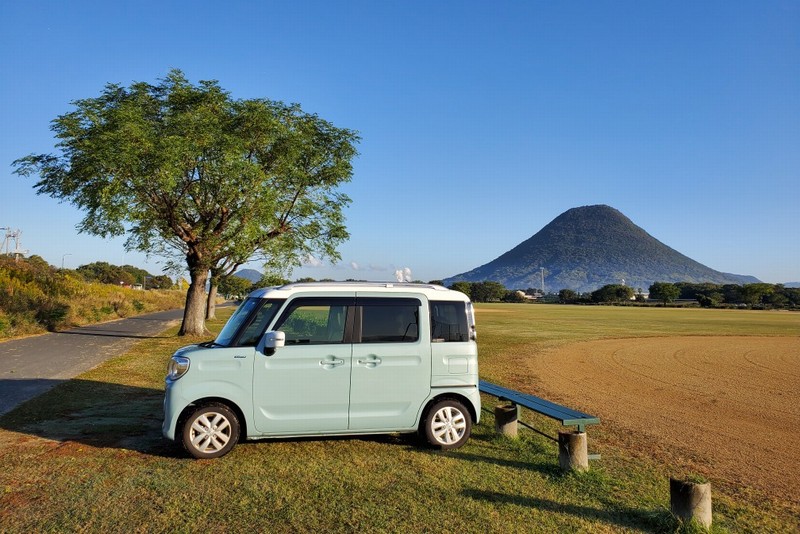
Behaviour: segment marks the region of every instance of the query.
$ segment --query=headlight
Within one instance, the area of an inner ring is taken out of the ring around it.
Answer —
[[[190,359],[182,356],[173,356],[168,363],[167,376],[167,380],[176,380],[183,376],[188,371],[190,364]]]

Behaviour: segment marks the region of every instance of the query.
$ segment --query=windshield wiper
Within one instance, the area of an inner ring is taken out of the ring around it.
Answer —
[[[219,343],[218,343],[214,340],[210,340],[212,341],[202,342],[204,343],[199,343],[198,346],[205,348],[220,347],[224,347],[226,346]]]

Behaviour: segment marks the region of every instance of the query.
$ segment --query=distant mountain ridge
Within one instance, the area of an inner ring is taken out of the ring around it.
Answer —
[[[593,291],[607,284],[621,283],[645,290],[655,281],[727,284],[739,284],[759,282],[755,277],[719,272],[703,265],[658,241],[616,209],[605,205],[594,205],[570,209],[560,215],[530,238],[487,264],[444,280],[449,285],[457,281],[497,281],[512,289],[541,286],[541,267],[545,270],[545,290],[550,291],[569,289],[581,292]]]
[[[261,279],[262,275],[259,271],[252,269],[243,269],[233,274],[238,277],[243,278],[255,284]]]

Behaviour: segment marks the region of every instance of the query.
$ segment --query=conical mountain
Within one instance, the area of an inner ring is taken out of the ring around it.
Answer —
[[[699,263],[658,241],[616,209],[605,205],[575,207],[563,213],[530,238],[487,264],[445,280],[448,285],[456,281],[481,281],[490,280],[503,283],[507,288],[540,288],[542,281],[541,269],[544,268],[546,291],[569,289],[581,292],[592,291],[604,285],[624,283],[629,286],[646,290],[654,281],[729,284],[758,282],[754,277],[719,272]]]

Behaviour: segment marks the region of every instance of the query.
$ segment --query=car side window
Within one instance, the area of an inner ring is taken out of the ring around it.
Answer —
[[[430,310],[431,338],[432,342],[464,342],[469,340],[469,335],[465,303],[458,301],[430,301]]]
[[[362,307],[361,343],[415,342],[419,339],[418,316],[420,306],[411,304],[395,305],[386,305],[365,303]]]
[[[255,346],[263,334],[267,325],[272,319],[282,303],[279,301],[265,303],[252,317],[249,323],[239,336],[237,346]]]
[[[311,299],[294,302],[276,324],[275,329],[284,332],[286,337],[285,345],[312,344],[339,344],[345,341],[348,305],[344,303],[316,301]]]

